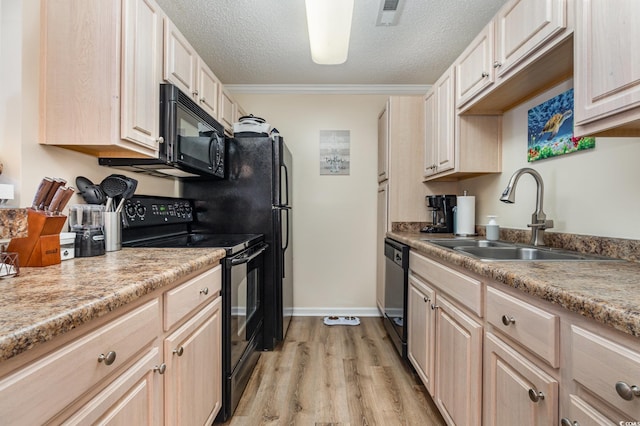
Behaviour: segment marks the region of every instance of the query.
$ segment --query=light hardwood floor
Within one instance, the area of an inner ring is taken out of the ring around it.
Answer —
[[[441,425],[445,424],[424,387],[409,366],[404,365],[385,332],[381,318],[362,318],[359,326],[325,326],[321,317],[294,317],[292,321],[285,341],[272,352],[263,352],[233,417],[225,425],[381,425]]]

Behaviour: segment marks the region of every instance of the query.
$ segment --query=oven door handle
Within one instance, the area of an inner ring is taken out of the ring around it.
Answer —
[[[254,251],[251,255],[247,256],[248,255],[242,255],[235,258],[231,259],[231,265],[234,266],[250,262],[252,260],[260,255],[265,251],[267,250],[269,244],[263,243],[263,245]]]

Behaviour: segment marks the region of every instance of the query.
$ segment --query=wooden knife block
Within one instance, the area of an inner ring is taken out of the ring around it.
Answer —
[[[60,244],[59,235],[66,221],[66,216],[62,215],[53,216],[42,211],[37,211],[32,209],[28,209],[28,236],[23,238],[12,238],[7,248],[7,252],[17,252],[19,256],[19,265],[29,267],[40,267],[53,265],[61,263],[60,250]]]

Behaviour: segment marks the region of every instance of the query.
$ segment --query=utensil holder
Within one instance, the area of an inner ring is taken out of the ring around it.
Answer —
[[[61,263],[60,250],[60,244],[59,235],[66,221],[66,216],[62,215],[52,215],[43,211],[38,211],[31,209],[27,209],[28,215],[27,219],[28,223],[28,236],[21,238],[12,238],[7,248],[7,252],[13,252],[17,253],[20,260],[21,266],[34,267],[43,267]]]
[[[117,251],[121,249],[121,212],[104,212],[104,228],[105,250],[108,252],[113,251]]]

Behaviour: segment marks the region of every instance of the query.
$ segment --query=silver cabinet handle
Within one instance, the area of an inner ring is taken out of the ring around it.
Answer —
[[[503,315],[502,318],[502,323],[506,326],[508,326],[512,324],[515,324],[516,321],[515,318],[511,317],[507,315]]]
[[[115,361],[116,357],[116,352],[114,351],[109,351],[106,355],[102,354],[100,354],[98,358],[98,362],[104,362],[104,364],[108,366],[112,364]]]
[[[541,392],[536,391],[533,389],[529,389],[528,393],[529,397],[532,402],[536,403],[542,400],[544,400],[544,396],[543,392],[539,391]]]
[[[624,382],[620,381],[615,384],[615,389],[619,396],[625,400],[630,401],[634,399],[634,397],[640,397],[640,388],[635,385],[629,385]]]
[[[200,99],[201,104],[202,103],[206,102],[205,98],[203,97],[201,98]]]
[[[198,91],[196,90],[192,92],[192,95],[195,97],[199,96],[198,95]]]
[[[182,356],[184,352],[184,350],[183,346],[181,346],[176,349],[173,350],[173,353],[179,356]]]
[[[481,76],[483,77],[481,78],[485,78],[489,76],[489,73],[485,72],[482,72]]]
[[[563,426],[579,426],[579,423],[576,421],[572,422],[567,418],[562,418],[560,422],[560,425]]]
[[[430,302],[430,299],[426,297],[423,297],[423,301],[426,303]]]
[[[158,372],[160,374],[164,374],[166,370],[166,365],[167,364],[163,363],[159,365],[156,365],[153,370],[154,372]]]
[[[200,290],[200,294],[208,295],[209,289],[206,287]]]
[[[434,310],[441,308],[439,306],[435,304],[431,304],[431,309]]]
[[[156,141],[158,142],[156,143],[162,144],[164,143],[164,139],[163,137],[159,137]]]
[[[502,64],[498,61],[494,61],[493,66],[494,68],[498,68],[502,66]]]

